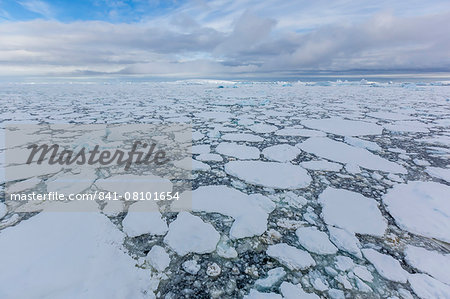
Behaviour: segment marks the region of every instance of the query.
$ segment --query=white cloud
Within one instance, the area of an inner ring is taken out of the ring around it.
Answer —
[[[54,14],[53,10],[49,4],[43,1],[37,0],[28,0],[26,1],[19,1],[19,4],[29,11],[36,13],[48,19],[54,18]]]

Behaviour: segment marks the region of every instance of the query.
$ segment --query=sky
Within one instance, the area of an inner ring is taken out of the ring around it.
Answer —
[[[394,74],[398,73],[421,74],[441,72],[450,73],[450,2],[438,0],[359,1],[343,0],[328,1],[244,0],[235,1],[219,0],[205,1],[109,0],[79,1],[61,0],[0,0],[0,77],[44,76],[49,77],[144,76],[163,78],[267,78],[294,77],[304,74]]]

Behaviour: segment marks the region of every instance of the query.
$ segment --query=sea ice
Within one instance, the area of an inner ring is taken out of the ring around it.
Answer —
[[[300,284],[295,285],[291,283],[285,282],[283,282],[280,287],[280,290],[283,296],[283,298],[288,299],[319,299],[320,297],[313,293],[309,293],[305,292]]]
[[[247,195],[235,189],[225,186],[202,186],[192,192],[192,207],[193,211],[202,211],[210,213],[218,213],[233,217],[235,220],[230,230],[230,237],[233,239],[245,238],[263,234],[267,228],[267,221],[269,213],[274,210],[275,204],[268,198],[259,194]],[[185,194],[181,194],[182,199]]]
[[[209,153],[206,153],[198,155],[195,159],[200,161],[207,162],[222,162],[223,160],[223,159],[220,155],[216,154]]]
[[[168,245],[179,255],[183,256],[191,252],[201,254],[214,252],[221,236],[218,233],[211,224],[203,222],[202,219],[187,212],[180,212],[177,217],[169,226],[169,231],[163,241]]]
[[[255,124],[248,127],[251,130],[256,133],[271,133],[279,129],[278,128],[278,127],[272,125],[264,124],[258,123],[260,124]]]
[[[333,254],[337,253],[338,249],[331,243],[326,233],[321,231],[314,227],[301,227],[296,230],[296,234],[298,238],[300,245],[309,251],[319,254]]]
[[[304,270],[312,266],[315,266],[316,264],[314,260],[308,252],[301,250],[297,248],[284,243],[279,243],[281,244],[270,245],[267,250],[266,253],[273,258],[279,261],[283,265],[292,271],[299,270]]]
[[[421,298],[428,299],[446,299],[450,298],[449,293],[450,295],[450,286],[439,281],[433,278],[426,274],[416,273],[417,274],[412,274],[408,277],[408,281],[411,286],[412,290]]]
[[[442,254],[435,251],[430,251],[424,248],[407,245],[405,252],[405,261],[411,266],[432,276],[438,280],[449,285],[450,285],[450,276],[449,272],[450,266],[450,254]]]
[[[148,253],[146,257],[147,260],[152,267],[159,272],[163,271],[169,266],[170,262],[170,257],[163,247],[156,245],[154,245],[150,251]]]
[[[230,141],[236,141],[255,142],[262,142],[264,139],[261,137],[257,135],[245,133],[230,133],[226,134],[221,137],[223,140]]]
[[[362,253],[367,260],[373,264],[379,274],[383,277],[387,279],[395,282],[406,283],[409,273],[404,270],[401,266],[398,260],[389,255],[382,254],[377,251],[373,249],[362,249]]]
[[[354,234],[347,231],[347,230],[331,226],[328,226],[328,230],[330,234],[330,239],[338,248],[351,254],[359,258],[362,258],[362,255],[360,251],[360,245],[359,241]]]
[[[338,172],[342,169],[342,165],[340,164],[322,160],[320,161],[311,161],[301,162],[300,165],[305,168],[311,170],[330,171],[334,172]]]
[[[307,129],[297,128],[285,128],[279,130],[275,132],[276,135],[283,136],[290,136],[309,137],[325,137],[326,133],[319,131]]]
[[[255,283],[255,287],[260,290],[268,290],[272,287],[277,284],[286,276],[286,272],[285,271],[282,267],[278,267],[270,270],[267,273],[267,277],[263,278],[259,278]]]
[[[377,236],[382,236],[387,228],[387,224],[380,211],[377,203],[374,199],[368,198],[358,193],[342,189],[337,189],[329,187],[319,195],[319,202],[322,206],[322,216],[327,224],[339,227],[353,233],[365,234]]]
[[[445,242],[450,242],[450,203],[448,199],[450,192],[450,187],[440,183],[432,182],[411,181],[406,184],[397,184],[384,195],[383,201],[388,211],[394,218],[399,227],[412,233],[441,240]]]
[[[293,146],[286,144],[278,144],[280,145],[276,145],[268,147],[264,149],[263,148],[262,154],[269,160],[280,162],[288,162],[294,159],[299,155],[301,151],[297,148]]]
[[[303,125],[309,128],[315,129],[329,133],[345,136],[377,135],[381,135],[383,128],[376,124],[362,121],[350,120],[338,118],[327,118],[325,119],[314,119],[301,121]]]
[[[445,181],[450,183],[450,168],[429,167],[428,167],[425,170],[429,175],[439,179],[441,179]]]
[[[238,159],[244,160],[253,159],[259,159],[260,156],[260,152],[258,148],[250,146],[235,144],[236,143],[221,142],[216,148],[216,152],[223,155],[234,157]]]
[[[402,166],[396,163],[387,160],[379,156],[373,154],[365,149],[354,147],[341,142],[335,141],[328,138],[312,137],[303,142],[296,145],[296,146],[305,151],[330,160],[347,164],[356,164],[362,167],[373,170],[379,170],[387,172],[400,173],[404,174],[407,173],[406,169]]]
[[[145,294],[149,289],[149,271],[135,267],[136,261],[124,252],[122,246],[124,236],[106,216],[96,212],[71,213],[63,212],[43,212],[26,220],[15,226],[2,230],[0,237],[0,245],[2,252],[0,256],[0,278],[4,287],[0,288],[0,298],[146,298]]]
[[[275,293],[266,293],[260,292],[254,289],[252,289],[249,294],[244,296],[243,298],[246,299],[280,299],[284,298],[280,295]]]
[[[161,213],[157,211],[157,207],[154,207],[155,211],[148,211],[150,202],[138,202],[132,204],[129,208],[126,217],[122,220],[123,231],[130,237],[136,237],[144,234],[157,235],[163,235],[167,232],[168,228],[166,223],[161,217]]]
[[[251,161],[232,161],[225,164],[225,170],[227,174],[237,177],[251,184],[278,189],[296,189],[303,188],[309,185],[311,181],[311,179],[306,170],[299,166],[286,163]]]

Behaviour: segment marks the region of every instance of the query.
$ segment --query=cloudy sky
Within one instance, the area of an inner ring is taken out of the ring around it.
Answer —
[[[353,1],[349,0],[321,1],[253,0],[228,1],[224,0],[163,1],[151,0],[118,1],[114,0],[24,0],[18,1],[0,0],[0,76],[18,77],[23,76],[146,76],[169,78],[191,78],[294,77],[301,74],[397,73],[409,73],[450,72],[450,3],[446,0]]]

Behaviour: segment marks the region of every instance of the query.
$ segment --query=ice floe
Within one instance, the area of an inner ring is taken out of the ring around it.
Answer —
[[[438,280],[449,285],[450,285],[450,277],[449,273],[450,265],[450,254],[442,254],[438,252],[428,250],[424,248],[408,245],[405,250],[405,261],[411,266],[432,276]]]
[[[219,234],[211,224],[203,222],[202,219],[187,212],[180,212],[178,215],[176,220],[169,224],[169,231],[163,241],[178,254],[183,256],[189,253],[209,253],[215,251],[217,243],[219,242],[220,236]]]
[[[217,146],[215,150],[220,154],[237,158],[242,160],[255,159],[259,159],[260,155],[260,152],[258,148],[250,146],[242,145],[241,145],[234,143],[222,142]]]
[[[383,201],[388,211],[394,218],[399,227],[412,233],[441,240],[445,242],[450,242],[450,203],[448,199],[450,192],[450,187],[446,185],[434,182],[411,181],[406,184],[400,184],[396,185],[385,194]]]
[[[329,187],[321,193],[319,197],[319,202],[322,206],[322,216],[327,224],[339,227],[353,233],[365,234],[377,236],[382,236],[387,228],[387,223],[381,213],[375,200],[364,196],[358,193],[342,189],[337,189]]]
[[[409,273],[402,268],[398,260],[389,255],[383,254],[373,249],[362,249],[362,253],[367,260],[373,264],[379,274],[383,277],[387,279],[395,282],[406,283],[408,278]]]
[[[354,147],[341,142],[335,141],[328,138],[312,137],[301,143],[296,146],[305,151],[330,160],[347,164],[355,164],[364,168],[375,170],[379,170],[387,172],[400,173],[407,173],[406,169],[402,166],[394,162],[389,161],[379,156],[373,154],[365,149]]]
[[[301,227],[296,230],[296,234],[298,238],[300,245],[309,251],[319,254],[335,254],[338,250],[330,241],[327,234],[318,230],[317,228],[313,227]]]
[[[227,174],[237,177],[251,184],[267,187],[282,189],[296,189],[303,188],[309,185],[311,181],[311,178],[307,172],[302,167],[286,163],[251,161],[232,161],[225,164],[225,170]]]
[[[304,270],[312,266],[316,265],[315,261],[308,252],[301,250],[297,248],[284,243],[279,243],[281,244],[270,245],[267,250],[266,253],[270,256],[275,259],[290,270]]]
[[[350,120],[338,118],[327,118],[323,119],[314,119],[301,121],[303,125],[309,128],[315,129],[329,133],[345,136],[377,135],[379,135],[382,133],[383,127],[373,123],[362,121]]]
[[[262,154],[269,160],[280,162],[288,162],[294,159],[299,155],[301,151],[297,148],[293,146],[286,144],[280,144],[263,149]]]

